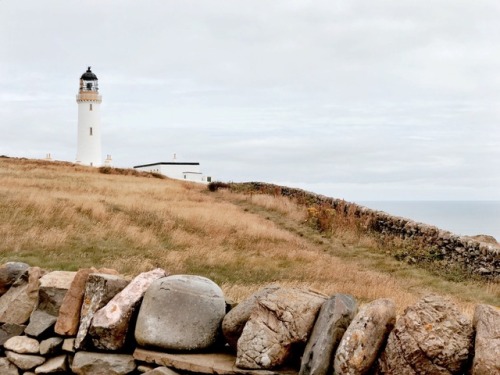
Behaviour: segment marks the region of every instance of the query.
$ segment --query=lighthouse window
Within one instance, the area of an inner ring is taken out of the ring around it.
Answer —
[[[90,111],[92,111],[93,110],[92,105],[91,103],[90,105]]]
[[[93,134],[93,129],[94,128],[90,127],[90,136],[94,135]]]

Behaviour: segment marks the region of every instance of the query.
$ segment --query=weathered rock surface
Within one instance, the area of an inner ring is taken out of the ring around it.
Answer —
[[[143,346],[151,346],[169,350],[196,350],[205,349],[215,344],[218,338],[220,325],[225,314],[226,305],[223,293],[219,286],[209,279],[200,276],[188,275],[176,275],[162,278],[153,282],[146,292],[138,315],[135,332],[136,341]]]
[[[299,375],[327,375],[331,370],[334,355],[339,344],[346,330],[357,312],[357,306],[356,301],[353,296],[342,294],[336,294],[322,305],[317,319],[303,354]]]
[[[5,294],[0,297],[0,323],[6,323],[23,324],[27,322],[38,300],[39,280],[45,272],[38,267],[30,267],[14,282],[9,290]]]
[[[456,374],[461,373],[467,362],[472,346],[472,329],[470,320],[458,311],[454,305],[438,296],[427,296],[405,310],[404,314],[398,319],[394,329],[389,336],[387,345],[379,361],[380,371],[386,374]]]
[[[59,373],[64,372],[68,369],[67,362],[67,355],[60,355],[49,359],[43,364],[35,369],[35,374],[44,374]]]
[[[19,371],[17,367],[6,358],[2,357],[1,359],[0,357],[0,374],[5,375],[19,375]]]
[[[39,299],[37,309],[57,317],[64,297],[70,286],[77,272],[61,271],[54,271],[49,273],[48,273],[40,278]]]
[[[0,326],[0,346],[3,346],[6,341],[10,338],[16,336],[20,336],[24,331],[26,327],[25,325],[14,324],[10,323],[6,323]]]
[[[311,331],[318,312],[321,306],[326,300],[325,296],[310,291],[288,288],[281,288],[275,291],[257,299],[257,305],[246,324],[237,345],[237,352],[236,365],[241,368],[254,369],[270,369],[282,365],[292,352],[294,344],[305,344]]]
[[[270,285],[261,289],[242,302],[237,305],[228,312],[225,316],[222,323],[222,332],[228,344],[235,350],[237,349],[237,342],[243,331],[245,324],[249,319],[253,311],[257,306],[257,300],[279,289],[280,287],[276,285]]]
[[[149,363],[153,363],[162,366],[166,366],[182,373],[189,372],[187,373],[222,375],[296,375],[296,371],[285,370],[275,371],[242,369],[235,366],[235,356],[229,353],[179,353],[175,354],[171,353],[159,352],[140,348],[136,348],[133,355],[136,360]]]
[[[334,373],[338,374],[355,375],[368,374],[374,364],[381,349],[394,325],[396,318],[396,311],[394,301],[387,299],[378,299],[362,307],[347,329],[337,349],[334,359]]]
[[[75,354],[71,367],[73,373],[81,375],[119,375],[128,374],[134,371],[136,367],[134,359],[131,355],[104,353],[97,353],[80,351]]]
[[[86,283],[90,274],[95,273],[103,274],[118,275],[116,270],[104,268],[99,269],[91,268],[86,268],[84,269],[80,269],[76,274],[68,290],[63,299],[61,306],[59,310],[58,319],[54,328],[54,331],[58,334],[66,336],[72,336],[77,334],[80,321],[80,315],[84,298]]]
[[[0,266],[0,296],[4,294],[8,291],[11,286],[17,279],[20,276],[30,267],[28,264],[21,262],[8,262]]]
[[[39,354],[39,343],[37,340],[30,338],[26,336],[16,336],[7,340],[4,345],[5,349],[21,354]]]
[[[75,348],[80,349],[85,345],[90,325],[95,313],[109,302],[113,297],[127,286],[128,282],[127,280],[120,276],[107,274],[90,274],[86,283],[85,292],[80,315],[80,322],[75,342]]]
[[[73,353],[76,351],[75,348],[75,338],[67,338],[63,340],[62,349],[64,352]]]
[[[63,343],[63,339],[60,337],[52,337],[47,339],[40,342],[40,354],[44,356],[53,354],[58,352],[61,348]]]
[[[25,370],[29,370],[34,368],[44,363],[46,359],[44,357],[35,355],[25,354],[20,354],[10,351],[6,351],[5,353],[8,359],[20,369]]]
[[[477,305],[474,313],[473,324],[476,332],[475,341],[475,352],[472,367],[472,375],[500,374],[500,309],[492,306],[481,304],[483,305]]]
[[[90,332],[94,346],[99,349],[110,350],[117,350],[123,348],[126,342],[129,325],[131,317],[141,301],[146,291],[154,281],[168,275],[161,269],[156,269],[151,271],[142,273],[136,277],[119,293],[109,301],[107,305],[95,313],[94,317],[91,323]]]
[[[77,334],[80,318],[80,314],[84,297],[85,287],[88,277],[92,273],[98,271],[94,268],[85,268],[78,271],[73,279],[69,288],[62,301],[54,331],[58,334],[71,336]]]
[[[156,368],[151,370],[144,373],[144,375],[179,375],[179,373],[178,373],[173,370],[166,367],[158,367]]]
[[[38,337],[42,335],[46,332],[53,327],[57,319],[58,318],[44,311],[36,309],[32,314],[30,318],[29,323],[25,330],[25,334],[34,337]]]

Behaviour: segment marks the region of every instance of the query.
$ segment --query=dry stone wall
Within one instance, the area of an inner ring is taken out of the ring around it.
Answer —
[[[368,234],[375,235],[385,246],[398,247],[402,250],[395,255],[399,258],[411,262],[439,262],[443,268],[458,267],[468,273],[485,279],[500,280],[500,245],[485,243],[470,237],[456,235],[452,233],[427,224],[416,222],[411,219],[390,215],[382,211],[378,211],[339,199],[332,198],[298,189],[257,182],[231,184],[237,190],[245,190],[251,193],[262,193],[285,196],[293,199],[308,206],[328,207],[334,210],[336,215],[356,220],[356,228]]]
[[[436,295],[427,296],[408,308],[398,319],[394,302],[389,299],[379,299],[360,305],[353,296],[338,294],[327,296],[314,291],[271,285],[260,290],[246,300],[230,309],[219,286],[205,277],[190,275],[172,275],[161,269],[155,269],[128,280],[111,270],[84,269],[77,272],[45,271],[38,268],[11,262],[0,266],[0,273],[13,274],[23,267],[16,280],[6,279],[0,287],[7,290],[0,298],[1,305],[5,307],[5,317],[20,317],[14,322],[3,322],[0,326],[0,374],[76,374],[85,375],[118,374],[169,374],[187,373],[238,375],[424,374],[500,374],[500,308],[481,304],[476,307],[473,321],[464,315],[450,302]],[[18,304],[15,299],[26,301],[35,298],[35,304]]]

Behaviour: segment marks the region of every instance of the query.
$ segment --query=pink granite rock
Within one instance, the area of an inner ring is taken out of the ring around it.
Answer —
[[[88,331],[95,313],[107,303],[119,292],[125,288],[128,282],[125,278],[114,275],[95,273],[97,274],[90,274],[86,283],[85,292],[80,315],[80,322],[75,342],[75,348],[80,349],[84,347],[86,343],[88,335]]]
[[[99,349],[110,350],[119,350],[125,346],[130,320],[134,312],[139,305],[146,291],[152,283],[154,281],[168,275],[163,269],[156,269],[151,271],[142,273],[136,277],[104,307],[95,313],[89,332],[92,337],[92,341],[95,347]]]

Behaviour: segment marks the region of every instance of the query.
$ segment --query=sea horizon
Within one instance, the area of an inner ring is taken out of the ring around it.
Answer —
[[[486,235],[493,236],[498,242],[500,239],[500,200],[370,200],[368,201],[358,201],[357,204],[373,209],[383,211],[391,215],[402,217],[413,220],[413,221],[435,226],[443,230],[449,231],[455,234],[465,236]]]

